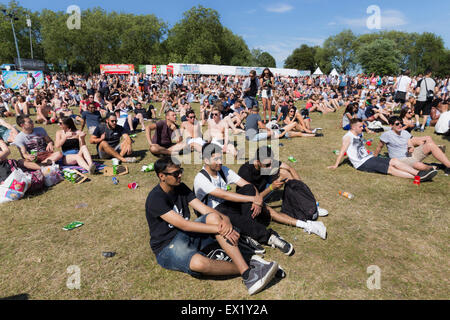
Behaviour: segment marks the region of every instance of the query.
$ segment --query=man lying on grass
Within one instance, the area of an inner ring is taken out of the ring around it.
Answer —
[[[251,259],[249,265],[244,259],[237,245],[240,235],[233,227],[228,217],[205,205],[195,197],[192,191],[181,181],[183,169],[169,157],[164,157],[155,163],[155,170],[160,182],[149,194],[145,205],[151,240],[150,245],[156,257],[157,262],[164,268],[183,272],[194,276],[205,275],[209,276],[241,275],[250,295],[254,294],[262,290],[271,280],[275,275],[278,269],[278,262],[268,262],[256,256]],[[200,251],[209,245],[216,241],[232,260],[233,262],[212,260],[207,257]],[[202,216],[194,221],[190,221],[190,206],[199,212]]]
[[[328,169],[336,169],[339,165],[346,152],[352,164],[358,171],[373,172],[392,175],[403,178],[413,179],[417,176],[420,176],[421,181],[429,181],[437,174],[437,170],[433,169],[419,171],[395,158],[391,159],[387,158],[376,157],[368,152],[364,146],[363,135],[362,133],[364,129],[363,121],[360,119],[352,119],[350,122],[351,129],[343,138],[342,146],[338,157],[334,166],[328,166]]]

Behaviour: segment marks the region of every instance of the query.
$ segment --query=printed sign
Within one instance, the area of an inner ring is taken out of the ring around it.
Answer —
[[[44,77],[42,71],[2,71],[2,75],[4,84],[6,88],[10,88],[14,90],[18,90],[21,86],[27,82],[27,77],[30,72],[35,80],[34,88],[42,88],[44,85]]]
[[[100,66],[100,70],[101,74],[134,74],[134,66],[133,64],[129,65],[121,64],[103,64],[101,65]]]

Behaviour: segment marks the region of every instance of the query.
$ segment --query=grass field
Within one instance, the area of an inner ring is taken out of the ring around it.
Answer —
[[[144,133],[139,133],[133,148],[145,157],[138,163],[129,165],[130,174],[119,178],[120,184],[115,187],[110,178],[96,174],[91,181],[78,186],[64,181],[43,193],[0,206],[0,297],[27,293],[31,299],[225,299],[294,299],[449,299],[449,274],[449,177],[440,172],[432,182],[415,186],[412,181],[393,177],[358,172],[346,163],[334,172],[325,168],[337,159],[332,151],[339,148],[344,133],[339,127],[342,111],[324,116],[313,113],[313,127],[324,127],[325,138],[300,138],[282,141],[284,146],[280,151],[282,161],[287,161],[288,156],[293,156],[299,160],[294,166],[316,196],[321,206],[330,212],[329,216],[321,219],[328,228],[328,237],[325,241],[314,235],[308,235],[300,229],[272,223],[271,227],[294,245],[296,254],[288,258],[276,249],[267,248],[266,260],[277,260],[287,273],[287,278],[275,281],[264,291],[250,298],[240,278],[213,280],[198,280],[187,275],[162,269],[157,263],[149,245],[149,234],[144,207],[147,194],[158,183],[155,173],[140,173],[141,166],[154,162],[156,158],[149,153]],[[369,291],[366,282],[371,275],[366,269],[374,264],[381,269],[381,289]],[[70,275],[66,269],[73,265],[79,266],[81,273],[81,288],[69,290],[65,283]],[[183,181],[190,186],[201,165],[184,165],[185,170]],[[73,221],[83,221],[85,225],[73,231],[63,231],[61,227]],[[445,144],[450,151],[450,142],[432,134],[432,129],[427,129],[422,135],[431,135],[438,144]],[[338,195],[338,190],[348,191],[356,195],[352,201]],[[52,125],[44,127],[53,139],[58,126]],[[107,259],[102,256],[102,251],[116,251],[117,256]],[[137,182],[140,186],[135,192],[126,188],[129,182]],[[370,150],[375,151],[379,134],[365,135],[375,140]],[[19,158],[17,150],[13,146],[11,158]],[[87,208],[76,209],[76,204],[87,203]],[[436,162],[434,158],[429,157],[427,162]],[[231,165],[232,169],[238,170],[239,165]],[[95,148],[90,145],[90,150],[96,155]]]

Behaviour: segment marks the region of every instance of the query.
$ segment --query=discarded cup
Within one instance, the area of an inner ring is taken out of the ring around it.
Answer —
[[[102,255],[107,258],[111,258],[115,256],[116,254],[116,252],[102,252]]]
[[[136,190],[138,188],[138,184],[134,182],[135,183],[132,183],[128,184],[128,188],[132,190]]]
[[[420,179],[421,181],[420,176],[415,176],[413,183],[418,186],[420,186]]]
[[[85,208],[88,207],[88,204],[84,203],[79,203],[81,204],[78,204],[74,207],[77,209]]]

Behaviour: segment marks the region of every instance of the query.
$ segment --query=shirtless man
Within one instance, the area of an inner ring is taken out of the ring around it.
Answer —
[[[217,107],[214,107],[211,113],[213,118],[208,120],[208,130],[211,137],[211,143],[215,144],[222,148],[223,153],[231,153],[234,157],[238,157],[238,152],[233,144],[229,143],[229,135],[228,131],[229,127],[226,121],[220,120],[221,113]]]
[[[191,151],[198,151],[201,155],[203,146],[206,142],[202,139],[201,123],[196,120],[196,116],[194,110],[189,110],[186,114],[187,121],[183,122],[181,125],[181,133],[183,137],[183,140],[185,140]]]

